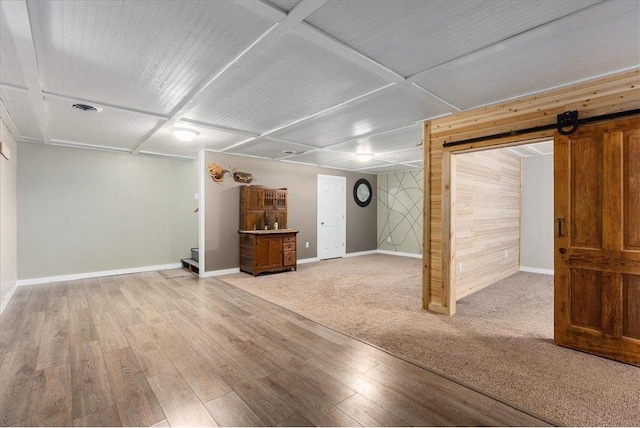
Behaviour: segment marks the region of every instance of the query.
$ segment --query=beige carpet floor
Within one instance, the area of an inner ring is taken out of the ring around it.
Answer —
[[[330,260],[300,265],[297,271],[255,277],[242,273],[219,277],[224,281],[322,324],[380,347],[396,355],[502,399],[520,408],[567,425],[594,426],[640,426],[640,368],[556,346],[552,343],[553,327],[553,282],[551,276],[520,272],[494,285],[458,301],[458,313],[452,317],[431,314],[421,309],[421,260],[376,254],[367,256]]]

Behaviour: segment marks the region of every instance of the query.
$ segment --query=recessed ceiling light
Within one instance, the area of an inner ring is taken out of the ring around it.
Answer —
[[[369,161],[373,158],[373,154],[369,153],[359,153],[357,154],[356,155],[356,159],[361,162],[365,162]]]
[[[199,134],[199,132],[193,129],[182,127],[177,127],[172,129],[172,133],[173,133],[175,137],[182,141],[188,142],[191,141],[196,138]]]

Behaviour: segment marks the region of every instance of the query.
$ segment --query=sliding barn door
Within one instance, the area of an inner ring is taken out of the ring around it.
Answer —
[[[631,364],[640,365],[640,117],[581,127],[574,134],[567,136],[556,134],[554,147],[556,236],[555,241],[554,340],[556,344],[584,351]]]

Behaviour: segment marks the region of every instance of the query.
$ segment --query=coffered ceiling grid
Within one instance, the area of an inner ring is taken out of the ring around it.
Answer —
[[[136,153],[194,157],[196,150],[208,150],[372,172],[420,167],[420,121],[589,78],[640,65],[639,2],[577,0],[572,2],[512,0],[507,9],[502,1],[335,1],[298,0],[203,2],[42,2],[22,0],[2,3],[1,58],[2,100],[22,137],[58,144],[108,146]],[[74,102],[93,103],[104,111],[79,122],[69,109]],[[177,125],[197,129],[200,134],[193,143],[177,142],[169,130]],[[368,146],[375,156],[371,164],[355,163],[355,151]],[[574,57],[566,53],[586,37],[603,60],[596,60],[588,47],[578,46]],[[550,65],[538,59],[543,56],[554,59]]]

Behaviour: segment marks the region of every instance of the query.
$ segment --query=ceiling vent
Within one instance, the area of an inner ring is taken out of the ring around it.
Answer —
[[[91,105],[77,103],[79,104],[74,104],[71,106],[75,109],[85,112],[98,112],[102,110],[98,108]]]

